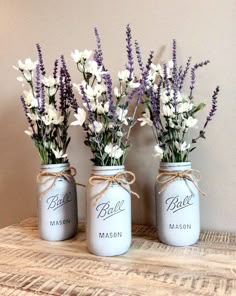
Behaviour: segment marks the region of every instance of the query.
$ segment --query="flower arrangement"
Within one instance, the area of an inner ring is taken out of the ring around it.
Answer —
[[[29,129],[25,133],[30,136],[38,150],[43,165],[44,164],[55,164],[68,162],[66,151],[71,138],[68,135],[68,129],[69,125],[68,121],[70,113],[70,102],[73,97],[72,86],[70,78],[63,54],[60,59],[61,65],[59,70],[59,60],[55,59],[54,66],[53,75],[47,77],[40,45],[37,43],[38,61],[33,62],[29,57],[23,63],[20,59],[18,62],[18,67],[12,66],[23,74],[16,79],[23,83],[22,86],[24,86],[24,81],[28,84],[28,89],[23,91],[24,95],[21,96],[21,100],[26,117],[29,124]]]
[[[212,119],[216,112],[217,106],[217,99],[219,91],[219,86],[217,86],[212,95],[212,106],[204,124],[197,138],[188,141],[190,129],[197,128],[198,119],[196,117],[197,113],[202,110],[207,105],[204,103],[196,104],[194,101],[194,93],[196,77],[196,71],[200,68],[206,66],[209,62],[208,60],[191,66],[191,57],[189,57],[185,67],[177,66],[176,51],[176,41],[173,39],[172,56],[172,60],[162,66],[151,64],[146,80],[146,93],[147,97],[144,103],[146,108],[142,118],[137,119],[141,122],[141,126],[147,125],[151,126],[153,131],[156,142],[155,149],[156,156],[159,156],[163,162],[181,162],[188,161],[190,152],[196,148],[196,143],[199,138],[205,138],[205,133],[207,125]],[[183,86],[189,72],[190,72],[190,82],[188,94],[184,93]]]
[[[77,66],[78,71],[83,75],[83,81],[79,84],[73,84],[82,98],[83,107],[79,107],[78,103],[73,98],[72,106],[75,112],[76,121],[72,122],[72,125],[77,125],[82,126],[85,132],[86,136],[85,144],[90,147],[93,154],[92,162],[98,166],[107,166],[120,165],[124,164],[125,159],[130,148],[129,139],[131,130],[137,121],[135,118],[138,106],[141,101],[143,85],[142,81],[142,77],[138,80],[134,72],[133,46],[130,25],[126,26],[126,45],[128,61],[125,69],[118,73],[118,86],[113,87],[113,82],[111,76],[105,66],[104,63],[100,37],[97,29],[95,28],[96,43],[97,47],[93,55],[93,59],[91,59],[92,51],[86,50],[82,52],[75,50],[71,55]],[[132,115],[129,116],[132,101],[135,101],[135,106],[132,111]]]

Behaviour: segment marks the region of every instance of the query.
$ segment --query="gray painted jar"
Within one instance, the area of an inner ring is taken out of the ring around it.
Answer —
[[[69,167],[69,163],[60,164],[41,165],[41,173],[49,173],[49,176],[41,176],[38,185],[38,207],[39,229],[40,237],[45,240],[52,241],[59,241],[71,238],[77,233],[78,225],[77,200],[76,185],[73,177],[71,175],[69,181],[63,177],[56,177],[50,176],[50,173],[58,173],[68,169],[70,175]]]
[[[87,243],[89,251],[94,254],[100,256],[114,256],[122,254],[128,251],[131,243],[131,196],[129,184],[120,186],[118,183],[114,182],[110,184],[106,181],[96,180],[94,185],[88,184],[87,191]],[[92,172],[92,176],[113,176],[124,171],[124,166],[94,166]],[[95,198],[99,196],[98,200]]]
[[[156,207],[157,229],[157,233],[160,241],[166,244],[176,246],[185,246],[194,244],[198,240],[200,233],[199,195],[199,193],[193,182],[184,178],[177,177],[174,181],[167,184],[163,189],[162,184],[156,183]],[[160,172],[181,172],[191,170],[191,162],[170,163],[160,162]],[[165,181],[167,176],[163,175],[160,179],[160,182]],[[196,185],[198,180],[195,180],[194,176],[190,175]]]

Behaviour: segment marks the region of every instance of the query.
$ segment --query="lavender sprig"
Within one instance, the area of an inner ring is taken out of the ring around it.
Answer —
[[[148,59],[146,66],[146,72],[148,73],[150,69],[153,59],[154,55],[154,51],[150,51]]]
[[[56,59],[54,63],[54,67],[53,74],[54,79],[57,79],[58,63],[58,59]]]
[[[45,110],[46,99],[45,98],[45,88],[43,84],[41,84],[40,96],[41,100],[40,112],[43,114]]]
[[[41,86],[41,82],[40,67],[38,63],[36,66],[36,74],[35,83],[36,81],[35,92],[36,98],[38,102],[38,106],[40,107],[41,105],[40,98]]]
[[[101,45],[101,41],[100,36],[96,27],[95,26],[94,31],[96,39],[96,41],[97,49],[95,50],[94,59],[97,63],[99,67],[102,66],[103,66],[103,54]]]
[[[206,121],[204,125],[204,129],[205,129],[209,121],[212,120],[212,119],[216,112],[217,108],[217,98],[220,90],[219,86],[217,86],[213,94],[212,99],[212,104],[211,109],[208,116],[207,117]]]
[[[164,80],[165,87],[167,92],[166,93],[167,96],[170,96],[170,84],[167,74],[167,66],[165,63],[163,66]]]
[[[159,129],[160,127],[160,102],[161,86],[162,82],[160,80],[157,88],[157,92],[155,93],[153,90],[153,88],[150,89],[150,93],[152,109],[153,121],[155,128]]]
[[[195,85],[195,81],[196,75],[195,73],[197,69],[206,65],[211,62],[208,60],[205,61],[197,64],[195,64],[191,70],[191,75],[190,90],[189,99],[191,100],[193,97],[193,92]]]
[[[85,102],[87,107],[89,118],[93,125],[95,131],[95,129],[94,123],[95,119],[94,114],[91,107],[89,100],[83,86],[81,85],[80,84],[80,88],[82,96],[83,101]]]
[[[33,135],[35,135],[35,132],[33,123],[31,119],[28,115],[28,111],[27,106],[25,100],[23,96],[21,96],[20,99],[22,103],[23,109],[28,122],[32,129]]]
[[[172,52],[173,69],[173,97],[175,113],[176,113],[177,109],[177,101],[178,85],[178,81],[177,66],[176,49],[176,41],[177,40],[173,39]]]
[[[139,66],[142,76],[143,78],[144,74],[145,69],[143,64],[141,52],[140,47],[136,39],[135,41],[135,49],[138,62]]]
[[[183,84],[189,70],[191,61],[192,58],[190,56],[187,61],[185,69],[183,73],[183,75],[179,75],[180,79],[179,86],[179,90],[181,91],[183,87]]]
[[[107,88],[107,93],[109,104],[109,110],[113,117],[114,119],[115,115],[115,109],[113,100],[112,89],[112,81],[111,77],[109,73],[105,73],[107,74],[103,75],[104,81]]]
[[[126,28],[126,40],[127,44],[126,47],[128,60],[128,64],[127,64],[126,68],[129,72],[130,73],[129,78],[130,82],[132,79],[132,74],[134,70],[134,65],[132,49],[132,38],[130,25],[128,24]]]
[[[37,43],[36,46],[38,54],[39,63],[41,72],[41,73],[44,77],[46,74],[46,73],[44,65],[42,51],[39,43]]]
[[[62,84],[64,84],[64,97],[65,103],[69,102],[71,106],[74,110],[76,112],[78,108],[78,104],[75,97],[73,90],[73,87],[71,81],[71,77],[67,68],[67,66],[63,54],[61,57],[62,71],[63,69],[62,74],[64,81],[62,81]]]

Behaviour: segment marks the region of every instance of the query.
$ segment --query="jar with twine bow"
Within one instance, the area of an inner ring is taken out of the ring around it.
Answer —
[[[74,178],[76,171],[73,167],[70,167],[69,163],[58,164],[42,165],[41,170],[37,178],[39,196],[38,201],[39,233],[41,238],[50,241],[59,241],[71,238],[77,233],[78,225],[77,200],[76,185]]]
[[[194,244],[198,240],[200,232],[199,194],[205,195],[200,189],[197,184],[200,179],[200,175],[198,171],[191,169],[191,162],[183,162],[175,163],[161,162],[159,173],[156,180],[156,206],[157,228],[158,238],[165,244],[176,246],[185,246]]]
[[[138,194],[130,190],[130,185],[134,183],[135,179],[135,175],[131,172],[124,170],[124,165],[119,166],[94,166],[92,172],[87,188],[87,243],[89,251],[94,254],[100,256],[113,256],[123,254],[129,249],[131,242],[131,194],[133,194],[139,198]]]

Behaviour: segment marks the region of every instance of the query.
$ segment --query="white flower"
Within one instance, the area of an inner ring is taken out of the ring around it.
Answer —
[[[24,90],[23,93],[24,91],[24,96],[25,102],[28,108],[31,108],[38,107],[38,101],[34,96],[31,90],[29,91]]]
[[[169,60],[167,64],[167,66],[169,69],[173,69],[174,65],[173,61],[171,60]]]
[[[114,127],[114,126],[113,122],[109,122],[107,127],[109,128],[107,129],[113,129]]]
[[[185,120],[185,126],[189,128],[191,128],[195,126],[197,124],[198,120],[197,119],[190,116],[191,117],[187,117],[189,118]]]
[[[72,57],[75,63],[79,63],[79,62],[88,60],[92,54],[92,51],[85,49],[84,51],[80,52],[76,49],[75,51],[71,53],[71,57]]]
[[[127,109],[123,109],[119,107],[117,107],[116,110],[117,116],[118,114],[118,118],[124,125],[128,125],[128,120],[127,122],[126,116],[128,112],[128,111]]]
[[[92,122],[94,123],[89,124],[89,128],[92,132],[99,133],[102,131],[103,127],[103,123],[96,121]]]
[[[95,109],[96,110],[98,114],[104,114],[109,112],[109,102],[106,102],[105,104],[101,102],[100,102],[96,104]]]
[[[35,69],[37,64],[38,64],[38,61],[33,62],[30,58],[26,58],[24,63],[20,60],[18,60],[18,68],[14,66],[13,65],[14,69],[18,69],[22,71],[29,70],[27,71],[31,71]]]
[[[116,86],[114,89],[114,93],[116,97],[120,97],[121,95],[121,93],[120,93],[118,88]]]
[[[74,115],[77,120],[71,123],[71,125],[77,125],[82,126],[86,118],[86,113],[82,108],[78,108],[77,111],[76,115],[75,113]]]
[[[158,157],[156,156],[160,157],[161,160],[163,158],[163,154],[164,152],[162,148],[161,148],[158,144],[154,146],[154,149],[155,155],[153,156]]]
[[[32,128],[29,127],[28,130],[23,131],[26,132],[24,133],[31,137],[33,134]]]
[[[103,109],[104,107],[104,113],[108,113],[110,108],[110,106],[109,102],[107,102],[105,103]]]
[[[130,76],[130,71],[126,69],[127,70],[120,71],[118,72],[118,76],[119,80],[126,82],[127,82]],[[131,78],[133,79],[133,74]]]
[[[125,134],[121,131],[117,131],[116,134],[117,137],[123,137],[124,135]]]
[[[180,142],[175,141],[175,145],[178,150],[181,151],[185,151],[190,148],[190,144],[186,145],[188,144],[184,141],[183,143],[178,143]]]
[[[47,104],[46,105],[45,107],[46,115],[42,116],[42,120],[46,126],[47,125],[53,124],[58,125],[62,123],[64,119],[64,116],[61,116],[60,112],[56,110],[54,106],[50,104],[51,105]]]
[[[61,150],[58,149],[60,148],[55,148],[55,150],[52,146],[51,149],[57,159],[62,158],[66,158],[67,156],[67,154],[63,154],[63,151]]]
[[[163,105],[162,112],[163,110],[163,115],[167,117],[173,117],[174,113],[174,107],[173,106],[169,107],[168,105]]]
[[[59,83],[58,79],[53,78],[55,77],[50,76],[47,78],[48,77],[43,77],[41,80],[41,81],[44,85],[45,86],[49,88],[54,87],[54,86],[59,84]]]
[[[143,126],[147,124],[147,125],[152,126],[153,124],[152,120],[150,118],[150,113],[148,109],[145,109],[145,114],[144,112],[143,117],[136,119],[139,121],[141,121],[140,126]]]
[[[164,105],[165,104],[166,104],[170,101],[171,97],[167,95],[167,92],[165,91],[163,91],[161,95],[160,99]]]
[[[33,76],[33,72],[27,72],[25,70],[23,74],[24,76],[27,81],[31,81]]]
[[[53,87],[54,88],[49,88],[49,96],[54,96],[56,94],[57,90],[57,88]]]
[[[89,99],[95,99],[100,97],[106,90],[104,86],[100,84],[95,85],[95,86],[93,89],[90,85],[86,84],[87,85],[80,84],[83,86],[84,90],[84,91]],[[80,89],[79,88],[79,92],[82,96]]]
[[[179,103],[177,106],[177,112],[180,113],[188,112],[188,111],[192,110],[193,106],[193,104],[188,102],[183,102],[185,103]]]
[[[110,143],[107,145],[106,146],[104,150],[106,154],[107,153],[111,158],[119,159],[123,154],[123,150],[117,145],[113,146],[113,145],[114,144]]]
[[[157,74],[156,72],[150,69],[148,73],[147,80],[151,82],[154,82],[156,78]]]
[[[106,73],[105,71],[102,71],[102,66],[99,67],[96,61],[88,61],[88,65],[87,63],[85,70],[88,73],[90,73],[96,77],[97,81],[97,82],[101,82],[102,78],[102,75]]]
[[[159,74],[159,75],[163,77],[164,73],[163,75],[163,70],[160,64],[154,65],[152,62],[151,67],[151,68],[154,72]]]
[[[130,81],[128,84],[129,87],[133,89],[136,88],[137,88],[141,85],[139,84],[141,83],[137,82]]]

